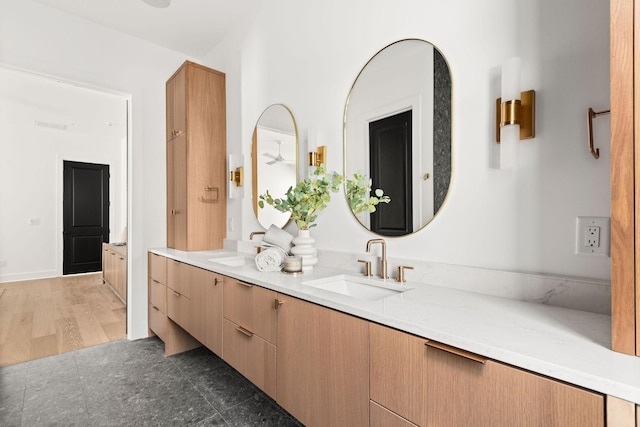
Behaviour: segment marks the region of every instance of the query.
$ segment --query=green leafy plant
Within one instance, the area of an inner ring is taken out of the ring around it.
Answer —
[[[295,221],[298,229],[308,229],[315,226],[314,222],[317,218],[318,211],[324,210],[331,199],[331,192],[337,192],[342,182],[342,176],[335,172],[330,173],[325,171],[325,165],[321,165],[314,170],[311,177],[297,183],[295,187],[290,187],[287,191],[284,198],[275,198],[268,192],[259,196],[258,204],[260,208],[264,208],[265,202],[281,212],[291,212],[291,219]]]
[[[367,212],[372,213],[376,211],[376,206],[381,203],[389,203],[392,199],[387,195],[385,195],[383,189],[377,189],[371,195],[371,179],[368,179],[364,174],[357,172],[353,175],[355,179],[346,179],[345,184],[347,196],[352,212],[356,215],[363,212]]]

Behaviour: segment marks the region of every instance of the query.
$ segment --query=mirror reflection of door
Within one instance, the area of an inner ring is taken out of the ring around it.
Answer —
[[[412,159],[412,111],[410,110],[386,118],[374,121],[369,123],[370,170],[373,189],[382,188],[394,203],[380,204],[375,212],[371,213],[371,231],[384,236],[400,236],[413,232]]]
[[[347,99],[345,107],[344,126],[345,179],[352,179],[356,172],[371,178],[370,163],[370,123],[410,110],[412,123],[411,138],[411,165],[407,169],[412,188],[411,206],[403,206],[412,218],[412,231],[405,234],[418,231],[427,225],[436,215],[444,203],[449,190],[452,175],[451,136],[451,74],[445,58],[437,48],[424,40],[408,39],[393,43],[380,51],[368,62],[357,77]],[[378,205],[377,209],[387,209],[404,201],[395,197],[388,188],[380,184],[380,188],[392,199],[389,204]],[[371,216],[365,212],[353,213],[361,225],[376,233],[372,228]]]
[[[102,242],[109,242],[109,165],[64,161],[63,174],[64,187],[63,196],[63,275],[70,274],[102,271]]]

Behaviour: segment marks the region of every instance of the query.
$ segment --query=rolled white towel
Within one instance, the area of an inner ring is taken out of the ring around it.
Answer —
[[[257,254],[255,258],[255,262],[256,266],[259,271],[267,271],[267,272],[280,270],[285,258],[288,254],[285,250],[279,247],[274,246],[266,249]]]
[[[262,240],[263,243],[279,247],[286,251],[286,252],[290,252],[292,245],[292,240],[294,236],[282,229],[272,224],[269,228],[265,233]]]

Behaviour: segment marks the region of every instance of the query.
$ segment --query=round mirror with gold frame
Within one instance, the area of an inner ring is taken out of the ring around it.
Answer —
[[[298,155],[298,139],[297,126],[293,115],[289,108],[282,104],[275,104],[266,108],[259,118],[255,126],[252,139],[252,199],[254,212],[259,223],[266,229],[273,224],[281,228],[289,221],[290,213],[279,212],[270,205],[265,205],[263,209],[258,207],[258,195],[266,193],[267,189],[271,194],[278,196],[285,194],[288,189],[297,184]]]
[[[442,53],[430,43],[417,39],[405,39],[388,45],[371,58],[356,78],[346,102],[344,117],[344,167],[345,183],[358,181],[371,184],[371,194],[375,196],[375,190],[380,189],[390,198],[389,202],[376,205],[374,211],[352,208],[359,203],[349,200],[354,215],[366,229],[383,236],[403,236],[420,230],[430,222],[441,208],[448,193],[452,176],[451,135],[452,88],[449,67]],[[366,199],[370,195],[367,188]]]

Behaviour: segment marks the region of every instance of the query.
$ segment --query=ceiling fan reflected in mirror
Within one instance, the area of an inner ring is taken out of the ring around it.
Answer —
[[[160,8],[165,8],[169,6],[171,1],[172,0],[143,0],[143,2],[153,7]]]
[[[271,165],[275,164],[279,162],[287,162],[287,163],[291,162],[291,161],[284,158],[281,154],[281,146],[282,142],[279,140],[274,141],[278,144],[278,152],[277,156],[270,153],[263,153],[263,156],[273,159],[273,160],[266,162],[267,165]]]

